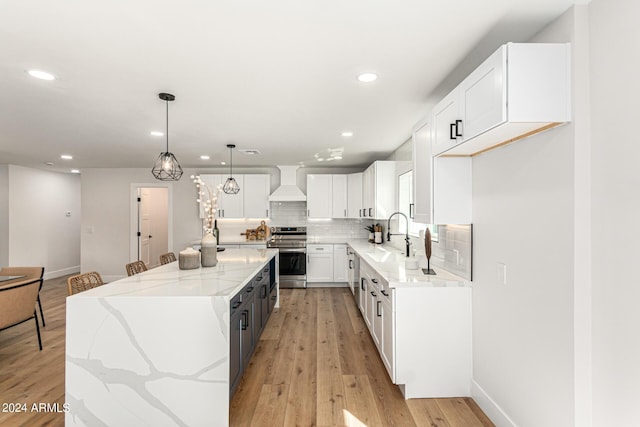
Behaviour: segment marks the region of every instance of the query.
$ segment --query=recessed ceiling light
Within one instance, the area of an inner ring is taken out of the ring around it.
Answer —
[[[71,155],[64,154],[59,157],[62,159],[69,160],[73,159],[73,156]]]
[[[151,130],[150,135],[155,136],[164,136],[164,133],[160,131],[152,131]]]
[[[76,169],[71,169],[70,172],[75,174],[79,174],[80,172],[80,170]]]
[[[49,166],[53,166],[55,164],[52,162],[46,162],[45,165]]]
[[[349,137],[353,136],[353,132],[347,131],[341,133],[341,136],[345,137]]]
[[[359,75],[358,74],[357,79],[361,82],[368,83],[377,80],[378,76],[377,74],[373,73],[363,73]]]
[[[220,164],[222,165],[226,165],[226,162],[225,161],[221,161]]]
[[[206,155],[201,155],[200,158],[202,160],[209,160],[210,158],[210,156]]]
[[[48,72],[40,70],[27,70],[28,74],[33,77],[36,78],[49,81],[54,80],[55,80],[56,77],[52,74]]]

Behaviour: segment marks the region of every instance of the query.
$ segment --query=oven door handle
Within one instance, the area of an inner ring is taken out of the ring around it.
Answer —
[[[285,253],[306,253],[306,248],[277,248],[280,252]]]

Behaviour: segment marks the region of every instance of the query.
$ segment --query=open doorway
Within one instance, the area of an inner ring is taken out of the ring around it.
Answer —
[[[165,186],[155,186],[143,184],[132,185],[132,202],[131,221],[132,231],[130,260],[142,260],[150,268],[160,265],[159,256],[169,251],[172,244],[171,220],[170,216],[171,187]]]

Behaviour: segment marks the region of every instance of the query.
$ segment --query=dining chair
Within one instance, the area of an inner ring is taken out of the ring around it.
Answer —
[[[177,261],[175,254],[172,252],[168,252],[168,253],[160,255],[160,264],[162,265]]]
[[[126,265],[126,269],[128,276],[132,276],[134,275],[148,270],[148,269],[144,262],[140,260],[129,263],[127,264]]]
[[[11,284],[2,285],[0,288],[0,331],[16,326],[31,319],[35,320],[39,349],[42,350],[42,343],[35,305],[37,300],[40,288],[40,281],[24,281]]]
[[[72,276],[67,279],[68,296],[70,296],[80,292],[94,288],[103,285],[104,283],[99,273],[94,271],[93,272],[89,272]]]
[[[43,284],[44,267],[30,266],[20,266],[14,267],[8,266],[0,269],[0,276],[24,276],[24,277],[7,282],[1,284],[6,285],[26,281],[39,283],[39,290],[37,298],[37,302],[43,327],[46,326],[40,296],[39,294],[42,288]]]

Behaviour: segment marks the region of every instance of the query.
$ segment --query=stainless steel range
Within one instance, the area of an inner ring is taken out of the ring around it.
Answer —
[[[280,288],[306,288],[306,248],[307,234],[306,227],[271,227],[271,238],[267,242],[267,248],[277,248],[279,251],[279,262]]]

